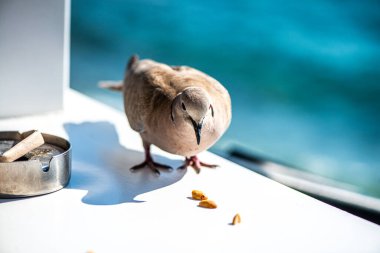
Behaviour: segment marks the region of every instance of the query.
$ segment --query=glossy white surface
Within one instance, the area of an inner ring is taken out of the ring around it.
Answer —
[[[10,200],[0,199],[0,252],[39,252],[118,252],[325,252],[380,252],[380,227],[364,220],[311,198],[207,152],[200,154],[204,161],[220,164],[218,169],[203,169],[198,176],[192,169],[163,172],[159,178],[147,169],[132,174],[128,169],[143,159],[142,147],[138,134],[131,130],[123,114],[70,90],[65,93],[65,110],[58,113],[0,120],[0,130],[25,130],[34,129],[68,138],[73,146],[73,164],[72,178],[68,187],[55,193],[33,198]],[[199,208],[196,201],[189,199],[192,189],[201,189],[219,205],[215,210]],[[154,158],[159,162],[170,164],[175,168],[181,165],[182,158],[167,154],[153,147]],[[236,226],[229,225],[237,211],[242,216],[242,223]]]

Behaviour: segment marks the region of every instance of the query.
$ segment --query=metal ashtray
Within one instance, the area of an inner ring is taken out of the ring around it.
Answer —
[[[67,185],[70,179],[71,171],[71,145],[67,140],[53,135],[42,133],[43,140],[38,147],[34,148],[26,153],[16,160],[11,162],[0,162],[0,198],[10,198],[34,196],[50,193],[61,189]],[[24,151],[27,144],[22,143],[25,138],[31,135],[31,132],[22,133],[15,131],[9,131],[5,132],[0,132],[0,158],[8,151],[15,147],[24,145]]]

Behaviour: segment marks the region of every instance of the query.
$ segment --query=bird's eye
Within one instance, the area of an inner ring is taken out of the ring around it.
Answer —
[[[186,108],[183,102],[182,105],[183,110],[187,111],[186,110]]]

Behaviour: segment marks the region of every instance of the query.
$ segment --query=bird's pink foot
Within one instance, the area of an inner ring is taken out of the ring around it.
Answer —
[[[197,174],[199,174],[201,169],[201,167],[214,168],[218,167],[218,165],[208,164],[201,161],[199,159],[197,156],[191,156],[190,158],[186,157],[184,164],[177,169],[184,169],[190,166],[194,168]]]
[[[140,164],[134,166],[130,168],[130,171],[135,172],[135,171],[143,168],[148,167],[157,175],[159,176],[160,175],[160,171],[157,168],[165,169],[170,171],[174,169],[173,168],[167,165],[162,164],[154,162],[151,156],[150,151],[150,145],[144,145],[145,151],[145,161]]]

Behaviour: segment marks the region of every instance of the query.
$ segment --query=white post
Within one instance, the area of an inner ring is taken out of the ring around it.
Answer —
[[[68,87],[69,78],[70,8],[70,0],[0,0],[0,117],[7,117],[47,112],[63,109],[63,90]]]

